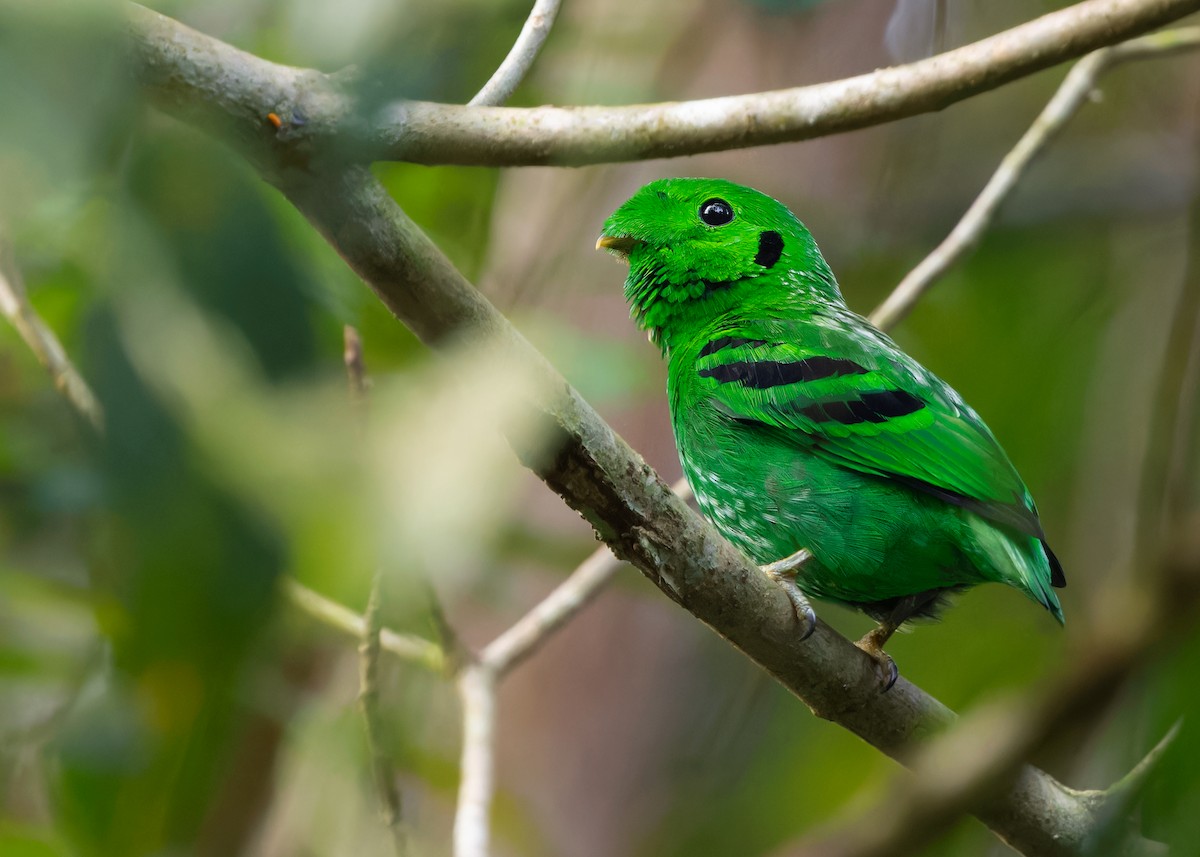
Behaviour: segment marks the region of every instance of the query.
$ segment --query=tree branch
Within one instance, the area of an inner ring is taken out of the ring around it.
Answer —
[[[371,768],[379,797],[381,818],[391,835],[396,856],[403,857],[408,853],[408,834],[403,821],[402,798],[395,780],[395,772],[390,758],[383,746],[383,721],[379,711],[379,664],[382,647],[380,619],[382,576],[377,572],[373,578],[368,605],[363,617],[364,633],[359,646],[360,688],[359,699]]]
[[[490,839],[490,813],[494,776],[494,727],[497,685],[509,671],[522,662],[589,603],[611,579],[623,563],[603,544],[578,566],[567,578],[539,603],[486,647],[478,657],[463,656],[459,661],[458,689],[463,710],[463,745],[460,772],[462,777],[454,829],[454,857],[487,857]],[[686,481],[680,480],[672,490],[687,490]]]
[[[899,285],[871,315],[872,321],[881,328],[892,326],[902,320],[928,288],[975,245],[992,223],[996,213],[1033,160],[1056,136],[1088,99],[1101,75],[1122,62],[1159,57],[1200,47],[1200,27],[1188,27],[1147,36],[1090,54],[1074,66],[1052,98],[1015,146],[1006,156],[984,188],[945,240],[901,281]]]
[[[507,165],[576,165],[682,155],[802,140],[879,124],[938,109],[1110,44],[1114,44],[1200,10],[1200,0],[1086,0],[980,41],[924,60],[837,81],[777,91],[675,103],[605,107],[508,108],[397,102],[369,116],[361,115],[358,103],[327,76],[315,71],[277,65],[245,53],[137,5],[129,6],[129,34],[139,77],[147,93],[162,109],[224,136],[239,146],[263,170],[306,166],[317,152],[328,150],[362,160],[394,159],[426,164]],[[274,111],[285,123],[276,130],[265,118]]]
[[[0,311],[10,322],[51,377],[55,387],[83,419],[96,431],[103,432],[104,414],[90,387],[74,366],[56,335],[45,323],[29,301],[21,276],[6,242],[0,239]]]
[[[283,577],[280,583],[282,595],[296,607],[323,624],[355,640],[362,640],[366,633],[366,623],[363,617],[346,607],[318,593],[291,577]],[[435,672],[443,672],[446,667],[446,659],[441,647],[423,638],[382,628],[380,632],[380,645],[382,649],[402,659],[425,667]]]
[[[490,831],[489,816],[494,783],[495,676],[491,670],[472,664],[464,668],[457,679],[464,719],[462,756],[460,768],[461,776],[453,835],[453,857],[490,857]]]
[[[516,41],[503,61],[485,85],[469,102],[469,106],[501,105],[509,99],[529,71],[548,35],[560,8],[561,0],[535,0],[534,5]]]
[[[490,343],[541,381],[539,390],[528,403],[552,440],[548,449],[516,445],[523,460],[587,519],[618,556],[635,564],[666,594],[732,642],[794,692],[818,715],[833,720],[899,759],[911,745],[952,722],[953,714],[931,697],[902,678],[888,695],[879,695],[872,661],[822,622],[806,643],[798,640],[790,601],[758,569],[685,506],[413,225],[364,166],[297,170],[295,139],[265,130],[261,116],[280,104],[292,104],[310,118],[301,129],[330,122],[345,105],[315,73],[275,67],[154,17],[148,31],[134,23],[136,49],[149,90],[170,110],[239,142],[390,308],[424,340],[435,346],[456,335]],[[961,50],[928,61],[825,86],[875,97],[850,120],[835,110],[818,111],[823,120],[802,125],[807,136],[855,127],[939,106],[1193,10],[1200,2],[1136,2],[1132,0],[1090,0],[974,46],[991,57],[963,67]],[[1018,849],[1051,855],[1082,853],[1093,819],[1084,801],[1044,773],[1025,765],[1014,783],[976,812],[995,830]],[[461,682],[472,736],[466,751],[489,744],[492,694],[483,708],[472,701],[480,687],[466,675],[492,677],[468,667]],[[630,149],[630,124],[602,130],[617,143],[599,150],[604,158],[645,156],[647,149]],[[463,798],[472,806],[491,789],[490,750],[485,764],[464,781]],[[763,135],[742,135],[717,143],[702,134],[702,145],[713,148],[778,141],[777,128]],[[690,121],[662,153],[681,154],[703,122]],[[698,104],[663,106],[654,123],[667,127],[675,110],[698,121]],[[533,130],[565,141],[566,151],[580,143],[572,128],[541,125]],[[932,75],[934,89],[909,88],[914,67]],[[157,42],[151,30],[180,37],[182,43]],[[261,87],[242,88],[242,74],[256,75]],[[556,159],[558,150],[537,150],[538,163]],[[500,152],[500,137],[489,137],[484,151]],[[947,97],[947,79],[964,88]],[[510,113],[523,124],[535,111]],[[496,117],[504,111],[479,109],[476,115]],[[198,39],[205,43],[192,55],[185,48]],[[595,150],[595,139],[587,139],[579,151]],[[929,101],[929,91],[942,92],[943,102]],[[235,66],[223,70],[219,64],[230,55]],[[152,13],[138,11],[133,18],[145,22]],[[1026,47],[1009,43],[1019,31]],[[863,93],[864,81],[883,90]],[[323,97],[333,112],[320,115]],[[290,86],[296,100],[280,96]]]

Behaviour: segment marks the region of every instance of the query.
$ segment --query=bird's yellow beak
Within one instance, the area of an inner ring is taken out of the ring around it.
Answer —
[[[605,249],[612,250],[623,255],[628,255],[631,250],[642,242],[637,239],[627,236],[610,236],[602,235],[597,240],[595,246],[596,250]]]

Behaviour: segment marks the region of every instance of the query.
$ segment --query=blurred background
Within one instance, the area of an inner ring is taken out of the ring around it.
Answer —
[[[494,427],[513,417],[508,374],[467,345],[436,359],[390,316],[296,212],[225,147],[143,106],[118,48],[119,2],[0,0],[0,224],[8,261],[106,409],[103,439],[71,411],[13,329],[0,325],[0,855],[388,855],[393,847],[377,813],[360,716],[355,645],[280,600],[277,583],[286,574],[361,612],[376,568],[382,569],[387,625],[435,638],[424,580],[430,580],[453,628],[469,646],[484,646],[565,577],[595,546],[590,528],[517,463]],[[1054,671],[1107,587],[1146,576],[1153,566],[1160,486],[1145,477],[1166,341],[1184,288],[1195,289],[1198,57],[1187,55],[1120,67],[1026,177],[983,242],[894,333],[902,346],[958,389],[987,420],[1030,486],[1067,575],[1065,631],[1014,590],[990,585],[963,596],[942,622],[899,637],[888,647],[904,675],[960,711]],[[877,793],[896,765],[840,728],[817,718],[628,567],[599,599],[500,687],[495,852],[500,855],[766,855]],[[816,235],[852,307],[865,314],[946,234],[1064,77],[1060,67],[934,114],[812,142],[633,165],[502,170],[381,164],[374,169],[403,207],[669,482],[680,477],[664,399],[665,364],[627,318],[620,265],[592,248],[604,217],[648,179],[713,174],[755,186],[786,202]],[[1067,4],[970,0],[567,0],[544,53],[511,104],[614,104],[734,94],[831,80],[951,49]],[[525,0],[174,0],[149,6],[273,61],[333,71],[354,64],[393,95],[463,103],[491,75],[529,12]],[[1074,788],[1102,788],[1126,772],[1180,716],[1188,718],[1138,814],[1146,832],[1190,853],[1200,839],[1198,637],[1174,641],[1120,696],[1037,762]],[[458,779],[460,716],[452,683],[417,666],[385,659],[381,708],[418,854],[447,855]],[[351,400],[342,365],[342,325],[360,329],[372,387],[366,413]],[[979,823],[966,819],[929,855],[1009,854]],[[819,615],[855,639],[872,626],[866,618],[818,604]],[[1191,455],[1181,485],[1193,505],[1198,471]]]

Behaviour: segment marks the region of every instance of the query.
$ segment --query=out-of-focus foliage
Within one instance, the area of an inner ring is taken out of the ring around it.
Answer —
[[[276,582],[286,573],[359,610],[375,568],[384,569],[387,624],[433,637],[423,579],[431,579],[464,641],[481,645],[513,621],[593,547],[589,530],[517,465],[496,427],[521,418],[519,375],[469,344],[435,360],[391,317],[286,202],[215,141],[141,106],[118,49],[119,2],[0,2],[0,223],[36,305],[104,403],[109,429],[100,438],[70,412],[14,332],[0,328],[0,855],[390,854],[389,838],[377,820],[358,712],[354,646],[278,600]],[[890,649],[905,674],[954,707],[967,707],[1052,669],[1101,583],[1145,572],[1152,558],[1131,555],[1149,418],[1167,331],[1195,246],[1188,225],[1195,188],[1196,60],[1177,58],[1120,70],[1035,169],[980,248],[926,299],[896,334],[905,347],[952,383],[984,414],[1031,486],[1069,579],[1066,634],[1015,593],[992,586],[965,596],[942,624],[898,638]],[[631,572],[501,689],[498,854],[764,854],[871,793],[893,764],[805,709]],[[627,321],[617,265],[590,250],[603,217],[644,180],[667,175],[723,175],[783,198],[817,235],[853,307],[867,311],[942,237],[1062,77],[1056,70],[929,116],[825,140],[672,161],[570,170],[492,170],[377,164],[376,172],[408,212],[669,480],[678,476],[662,390],[665,367]],[[514,103],[614,103],[746,92],[845,76],[964,43],[1044,11],[1045,3],[567,1],[545,53]],[[273,60],[334,70],[355,64],[366,96],[467,100],[505,54],[527,11],[527,2],[175,0],[152,6]],[[423,854],[446,854],[457,775],[458,710],[442,679],[389,660],[381,700],[412,826]],[[1143,674],[1119,703],[1041,761],[1073,786],[1104,786],[1121,774],[1179,716],[1196,713],[1194,640]],[[1152,834],[1179,843],[1200,842],[1197,733],[1186,727],[1142,813]],[[373,387],[364,414],[348,395],[340,358],[344,323],[362,331]],[[992,845],[978,825],[966,822],[931,854],[981,854]],[[856,637],[868,623],[828,606],[821,615]]]

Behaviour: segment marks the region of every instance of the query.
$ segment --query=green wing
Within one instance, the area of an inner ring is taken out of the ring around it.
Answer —
[[[814,454],[845,467],[902,482],[1044,542],[1044,534],[1029,492],[986,425],[951,388],[902,352],[891,340],[848,311],[843,315],[816,316],[802,324],[777,320],[754,321],[718,331],[701,346],[694,366],[702,388],[729,417],[779,431]],[[1062,570],[1047,547],[1056,586]]]

